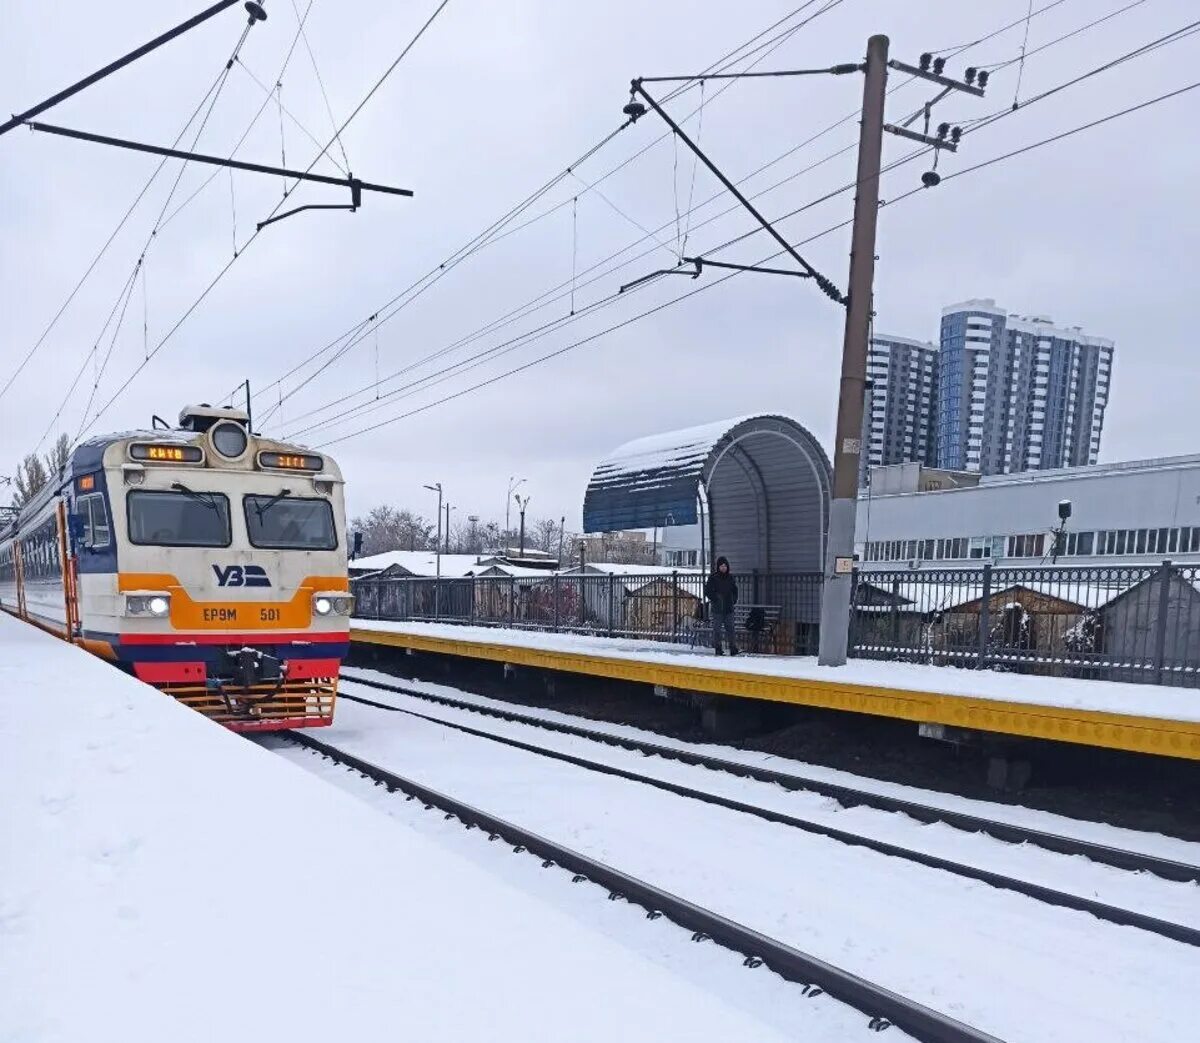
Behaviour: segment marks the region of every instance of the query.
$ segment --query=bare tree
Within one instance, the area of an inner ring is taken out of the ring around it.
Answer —
[[[559,523],[553,519],[543,518],[535,521],[532,527],[532,544],[535,548],[551,553],[557,551],[559,528]]]
[[[363,534],[363,555],[367,556],[393,550],[434,550],[436,545],[436,525],[428,522],[422,517],[406,509],[401,509],[388,505],[380,505],[373,508],[364,516],[353,519],[350,524],[350,528]]]
[[[65,467],[70,454],[71,443],[68,435],[63,432],[58,438],[47,455],[45,461],[49,479],[59,476]]]
[[[15,491],[13,499],[13,506],[20,507],[28,503],[50,480],[44,463],[37,454],[33,453],[26,456],[24,460],[18,467],[14,477]]]

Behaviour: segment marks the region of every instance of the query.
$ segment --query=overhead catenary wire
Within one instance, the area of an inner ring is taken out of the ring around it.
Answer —
[[[1018,62],[1018,69],[1012,105],[1017,108],[1020,88],[1023,77],[1030,27],[1033,11],[1033,0],[1029,0],[1029,5],[1025,23],[1024,35]]]
[[[304,26],[304,21],[301,17],[296,0],[290,0],[296,17],[300,34],[311,63],[325,106],[334,135],[345,165],[345,169],[349,170],[351,165],[341,135],[337,129],[337,124],[323,79],[313,50]]]
[[[1055,87],[1051,88],[1039,95],[1034,99],[1030,99],[1030,103],[1051,96],[1061,90],[1085,80],[1097,72],[1115,67],[1131,57],[1145,54],[1169,42],[1183,38],[1180,34],[1184,33],[1188,26],[1184,26],[1179,30],[1153,41],[1149,44],[1136,48],[1117,58],[1104,63],[1092,70],[1080,75],[1074,77]],[[919,149],[905,157],[890,164],[885,168],[885,172],[928,152],[928,149]],[[784,217],[793,215],[809,208],[816,203],[839,193],[835,192],[819,198],[818,199],[792,212]],[[720,246],[713,249],[721,249],[734,243],[750,237],[758,230],[754,229],[749,232],[725,243]],[[347,410],[335,417],[316,425],[318,429],[340,419],[352,413],[352,410]],[[1005,109],[989,122],[993,122],[997,119],[1006,117],[1012,115],[1012,110]],[[855,186],[853,185],[843,186],[842,191]],[[514,341],[508,343],[518,343],[521,338],[514,338]],[[481,357],[487,354],[486,352],[475,358]],[[315,428],[311,427],[303,430],[311,430]],[[915,193],[908,193],[903,198]],[[343,396],[344,399],[353,396]],[[599,302],[603,304],[607,302]],[[402,391],[406,389],[399,389]]]
[[[959,54],[968,49],[982,43],[986,42],[999,36],[1017,26],[1022,24],[1023,18],[1016,21],[1007,23],[994,30],[987,34],[965,44],[959,45],[954,48],[948,48],[944,50],[954,51],[954,54]],[[810,143],[817,138],[829,132],[839,126],[849,122],[857,117],[858,113],[856,109],[854,112],[849,113],[842,119],[830,125],[816,135],[804,142],[802,142],[792,150],[780,157],[778,157],[770,163],[766,164],[754,173],[758,173],[784,158],[792,152]],[[533,222],[563,206],[571,201],[568,199],[540,215],[520,225],[514,227],[496,237],[494,241],[498,241],[502,237],[513,233]],[[348,341],[343,337],[332,343],[339,343],[342,345],[337,352],[339,356],[343,354],[351,348],[352,348],[355,342],[351,337]],[[1041,8],[1033,12],[1034,17],[1039,15],[1063,2],[1063,0],[1058,0],[1058,3],[1054,3],[1048,4]],[[909,83],[914,82],[914,78],[910,78],[895,86],[889,89],[889,94],[901,88]],[[281,378],[281,380],[285,379],[305,364],[308,360],[295,367]],[[352,397],[358,392],[346,395],[334,400],[333,405]],[[700,205],[705,205],[720,196],[720,192],[715,195],[710,197]],[[841,154],[853,147],[853,145],[850,145],[845,148],[833,154],[828,158]],[[608,173],[611,174],[630,161],[626,159],[625,163],[619,165]],[[289,393],[289,397],[297,392],[301,387],[291,389],[293,390]],[[665,224],[658,229],[658,231],[665,231],[667,225]],[[327,349],[322,349],[317,353],[318,355],[329,349],[327,345]],[[641,154],[642,150],[633,157],[629,157],[632,159]],[[727,212],[737,209],[737,207],[731,207]],[[399,372],[405,372],[410,367],[406,367]],[[1097,24],[1106,19],[1097,20]],[[746,177],[755,176],[752,173]],[[689,206],[689,216],[692,209]],[[506,320],[502,319],[497,321],[502,322]],[[827,10],[827,7],[821,10]],[[626,217],[628,219],[627,215],[621,215]],[[633,247],[637,244],[631,244]],[[668,135],[663,135],[664,138]],[[389,314],[388,318],[392,317]],[[816,12],[819,14],[823,12]],[[607,173],[605,176],[609,176]],[[616,254],[610,256],[616,256]]]
[[[134,199],[100,248],[41,334],[0,389],[0,400],[10,388],[36,354],[105,255],[112,244],[123,229],[167,162],[165,158],[159,162]],[[222,68],[173,141],[173,146],[180,142],[213,93],[223,81],[224,73]]]
[[[1102,64],[1053,87],[1030,99],[1022,109],[1037,101],[1042,100],[1083,81],[1100,72],[1113,68],[1134,57],[1142,56],[1171,42],[1176,42],[1190,34],[1191,25],[1185,25],[1179,29]],[[785,220],[807,210],[852,188],[856,187],[855,183],[851,182],[806,204],[787,213],[776,220]],[[301,434],[325,426],[353,413],[353,410],[346,410],[334,417],[302,429],[292,435]],[[889,164],[884,170],[887,171],[927,153],[929,149],[919,149]],[[421,364],[432,360],[445,353],[447,349],[443,349],[402,369],[387,380],[410,370]],[[757,233],[758,229],[754,229],[713,249],[721,249],[748,238]],[[988,125],[998,119],[1012,115],[1012,110],[1006,108],[987,120]],[[361,392],[361,389],[334,400],[332,406],[354,397]],[[461,346],[476,337],[472,335],[455,343],[451,348]],[[319,409],[308,414],[319,413],[323,409]],[[737,207],[732,207],[724,213],[737,209]],[[662,225],[663,230],[667,227],[669,223]],[[971,130],[981,129],[976,127]],[[520,338],[514,340],[519,342]]]
[[[247,39],[255,21],[251,20],[242,30],[230,56],[223,66],[213,86],[176,140],[176,145],[181,140],[199,112],[207,102],[207,107],[192,139],[190,148],[194,149],[199,141],[213,113],[227,82],[230,70]],[[165,214],[178,187],[187,164],[185,161],[180,167],[156,219],[153,227],[139,253],[122,294],[131,288],[130,280],[135,279],[144,262],[146,255],[159,231]],[[73,389],[79,383],[77,378],[71,385],[55,415],[56,419],[61,415],[70,399]],[[112,353],[111,346],[97,377],[97,383],[102,379]],[[147,184],[147,189],[167,162],[165,158],[159,163]],[[46,431],[34,448],[35,453],[40,447],[50,431]],[[88,359],[86,355],[80,367],[80,375],[86,367]],[[94,384],[92,394],[93,399],[97,388]],[[86,412],[81,423],[86,421]],[[131,208],[126,217],[133,212]],[[118,301],[122,298],[119,293]]]
[[[627,119],[565,168],[557,173],[473,238],[378,309],[379,313],[405,306],[465,259],[492,241],[499,241],[501,231],[565,178],[605,147],[632,123]],[[808,0],[743,44],[724,55],[706,70],[721,69],[755,55],[755,63],[762,60],[811,22],[839,5],[844,0],[824,0],[823,6],[802,21],[764,40],[769,33],[815,5],[819,0]],[[295,365],[276,381],[285,381],[344,341],[347,335],[342,334]],[[621,170],[668,136],[664,134],[643,147],[592,183],[593,187]],[[310,374],[297,388],[291,389],[284,397],[291,397],[327,367],[328,362],[314,374]],[[668,101],[678,96],[695,84],[684,84],[667,95]],[[533,219],[540,220],[568,204],[570,200],[566,200]],[[263,394],[275,387],[275,381],[260,389]],[[383,321],[395,314],[394,309]]]
[[[164,335],[147,356],[109,398],[92,419],[89,428],[104,415],[174,336],[248,248],[261,234],[261,222],[259,228],[247,240],[238,254],[226,263]],[[304,173],[309,173],[326,154],[335,141],[337,134],[342,134],[383,85],[448,4],[450,0],[442,0],[350,114],[337,129],[336,133],[306,167]],[[268,217],[276,215],[285,201],[280,200]]]
[[[732,272],[579,340],[429,403],[350,433],[319,443],[319,449],[332,446],[419,414],[482,389],[581,347],[715,287],[743,273]],[[1187,93],[1200,87],[1200,80],[1118,111],[952,173],[944,178],[942,183],[989,167]],[[881,205],[893,206],[929,189],[923,185]],[[846,226],[851,220],[845,220],[796,245],[804,245]],[[764,264],[783,255],[785,251],[781,250],[755,263]]]

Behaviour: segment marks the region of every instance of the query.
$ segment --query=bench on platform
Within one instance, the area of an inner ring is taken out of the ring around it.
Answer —
[[[733,611],[735,631],[740,649],[755,652],[759,651],[764,638],[771,639],[781,618],[782,606],[768,604],[738,603]],[[712,624],[710,612],[706,606],[703,619],[694,620],[689,642],[694,647],[699,643],[712,644]],[[767,645],[772,647],[769,639]],[[743,640],[743,636],[750,640]]]

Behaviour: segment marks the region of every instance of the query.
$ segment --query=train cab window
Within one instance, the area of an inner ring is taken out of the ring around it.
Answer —
[[[297,498],[281,496],[250,495],[244,498],[244,508],[249,539],[252,547],[272,549],[331,550],[338,546],[332,507],[328,500],[313,498]]]
[[[135,544],[161,546],[225,547],[231,544],[229,500],[224,494],[189,491],[142,491],[130,491],[127,501],[130,541]]]
[[[103,496],[95,494],[78,498],[76,505],[77,513],[83,523],[82,545],[91,549],[99,549],[109,546],[111,539],[109,521]]]

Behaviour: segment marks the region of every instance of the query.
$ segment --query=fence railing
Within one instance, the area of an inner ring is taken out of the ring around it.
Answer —
[[[1163,564],[1143,566],[997,568],[987,565],[975,569],[857,570],[851,620],[851,655],[869,658],[1009,670],[1063,676],[1194,686],[1200,686],[1200,566]]]
[[[352,581],[357,616],[370,619],[436,621],[649,639],[680,643],[709,643],[710,633],[704,611],[703,589],[706,577],[699,573],[681,571],[670,573],[471,577],[438,580],[408,577],[366,577]],[[746,635],[748,646],[759,652],[815,655],[822,579],[819,573],[735,573],[741,604],[769,607],[769,624],[762,631]]]
[[[1163,564],[1146,566],[918,569],[912,570],[859,569],[855,572],[850,627],[850,656],[950,666],[1200,687],[1200,566]],[[704,575],[683,570],[670,573],[472,577],[441,579],[375,576],[352,580],[358,617],[389,620],[440,621],[708,645],[712,635],[703,613]],[[736,573],[741,606],[765,606],[770,623],[764,631],[743,635],[750,650],[784,655],[813,655],[818,647],[822,576],[814,573]]]

